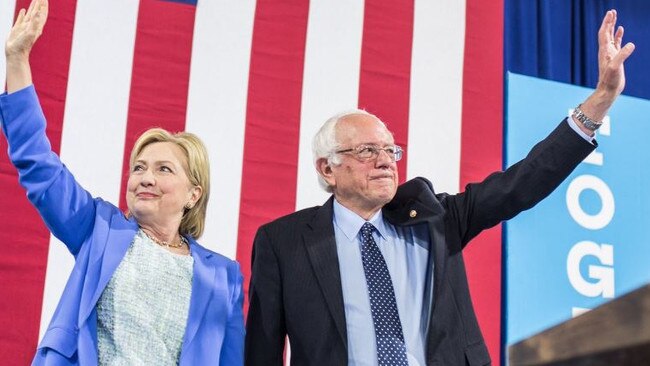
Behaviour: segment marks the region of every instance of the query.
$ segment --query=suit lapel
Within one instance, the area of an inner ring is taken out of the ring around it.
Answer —
[[[333,215],[333,198],[331,198],[320,208],[319,208],[303,234],[303,238],[310,262],[314,271],[319,285],[323,293],[329,309],[343,343],[347,347],[347,336],[344,307],[337,250],[332,221]]]
[[[138,225],[132,217],[126,221],[121,213],[114,215],[104,244],[104,252],[101,258],[101,265],[91,263],[89,270],[99,267],[99,275],[94,277],[97,279],[97,284],[90,298],[86,298],[80,305],[80,317],[82,324],[86,320],[94,309],[98,300],[126,253],[136,234],[138,229]]]
[[[100,258],[101,264],[90,264],[91,268],[99,267],[99,274],[93,277],[97,279],[97,285],[94,290],[92,297],[82,299],[80,307],[80,318],[84,323],[94,309],[99,298],[124,257],[138,230],[138,225],[132,217],[128,220],[115,215],[110,226],[104,247],[104,254]],[[193,268],[192,291],[188,320],[183,342],[183,351],[187,348],[195,336],[212,294],[211,290],[215,275],[215,267],[209,263],[212,254],[199,246],[193,238],[188,238],[194,262]]]
[[[433,269],[434,275],[432,301],[430,314],[433,314],[441,287],[441,283],[448,254],[448,249],[445,238],[444,217],[444,208],[436,197],[431,185],[428,181],[422,178],[417,178],[407,182],[400,186],[394,199],[384,207],[383,212],[385,218],[392,224],[398,226],[406,226],[424,223],[428,225],[431,244],[430,257],[433,256]]]
[[[184,353],[191,343],[195,336],[205,313],[208,304],[213,294],[212,290],[215,276],[215,266],[210,264],[211,253],[198,246],[194,239],[188,237],[192,254],[194,261],[191,298],[187,324],[181,353]]]
[[[436,197],[428,181],[421,179],[414,179],[400,186],[396,196],[383,210],[384,217],[393,225],[402,226],[426,223],[429,229],[431,244],[430,256],[433,256],[434,272],[432,308],[429,314],[433,314],[440,289],[448,252],[445,239],[444,218],[444,209]],[[333,215],[333,197],[320,208],[316,212],[303,234],[304,243],[318,282],[324,295],[340,336],[347,349],[347,334],[339,264],[332,221]]]

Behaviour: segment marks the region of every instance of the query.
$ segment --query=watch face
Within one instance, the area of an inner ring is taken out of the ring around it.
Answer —
[[[601,124],[597,124],[589,120],[586,120],[586,121],[582,123],[589,129],[593,131],[597,130],[601,125],[602,123]]]
[[[574,110],[573,115],[577,120],[583,124],[583,126],[590,130],[594,131],[598,129],[602,124],[602,122],[598,123],[592,120],[583,113],[579,108],[580,107],[576,107]]]

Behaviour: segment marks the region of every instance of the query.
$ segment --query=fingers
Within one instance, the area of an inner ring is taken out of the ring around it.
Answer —
[[[44,16],[47,19],[49,11],[49,5],[48,0],[41,0],[41,12]]]
[[[620,50],[611,60],[607,65],[606,68],[608,70],[607,74],[611,76],[617,74],[618,72],[622,72],[624,63],[629,56],[633,53],[635,49],[635,45],[630,42],[620,49]],[[609,77],[601,77],[599,83],[603,82],[607,85]]]
[[[39,34],[41,33],[45,23],[47,19],[48,11],[48,4],[47,0],[32,0],[27,10],[23,8],[19,12],[14,26],[22,25],[28,27]]]
[[[40,1],[38,0],[33,0],[31,1],[26,13],[26,21],[32,20],[31,19],[32,17],[37,3]]]
[[[620,46],[621,42],[620,40],[622,37],[622,27],[618,27],[615,33],[615,27],[617,20],[617,11],[613,9],[606,12],[598,32],[598,40],[600,46],[606,46],[609,44],[614,44]]]
[[[624,30],[623,26],[619,26],[614,36],[614,40],[615,44],[618,48],[620,48],[622,44],[622,40],[624,32]]]
[[[5,56],[12,56],[23,57],[29,54],[34,44],[41,34],[47,19],[48,9],[48,4],[47,0],[32,0],[28,8],[19,10],[15,23],[5,43]]]
[[[39,31],[39,35],[42,30],[47,19],[48,9],[48,5],[46,0],[36,0],[38,3],[38,5],[33,16],[34,21],[32,25],[33,29]]]
[[[32,0],[27,11],[26,16],[26,20],[29,21],[34,18],[43,14],[47,15],[47,11],[48,5],[47,0]]]
[[[39,17],[43,16],[47,17],[47,0],[32,0],[28,8],[27,9],[21,8],[16,19],[15,24],[27,23],[31,21],[35,17]]]
[[[620,50],[622,46],[622,41],[624,34],[624,27],[620,26],[616,27],[617,15],[617,11],[613,9],[606,12],[600,28],[598,34],[599,47],[603,50],[606,50],[611,44],[616,50]],[[605,58],[613,58],[614,54],[610,54],[610,56]]]
[[[24,20],[26,12],[26,10],[21,8],[16,19],[14,27],[15,26],[21,24]]]
[[[598,38],[600,46],[606,45],[610,40],[609,35],[613,34],[612,33],[612,29],[613,25],[612,21],[613,15],[611,10],[606,12],[598,32]]]
[[[612,68],[616,68],[621,66],[628,57],[633,53],[635,49],[635,45],[630,42],[620,49],[620,50],[612,60]]]

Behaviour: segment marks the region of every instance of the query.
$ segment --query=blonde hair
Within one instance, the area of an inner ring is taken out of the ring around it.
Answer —
[[[200,186],[202,189],[202,193],[195,205],[189,209],[185,208],[179,230],[180,234],[184,235],[188,234],[197,239],[202,235],[204,231],[207,206],[210,190],[210,177],[208,153],[202,141],[194,134],[187,132],[180,132],[173,134],[161,128],[153,128],[146,131],[139,137],[135,143],[130,156],[130,167],[132,168],[135,161],[145,147],[153,143],[162,142],[170,142],[179,146],[184,153],[187,165],[183,167],[190,182],[193,186]]]

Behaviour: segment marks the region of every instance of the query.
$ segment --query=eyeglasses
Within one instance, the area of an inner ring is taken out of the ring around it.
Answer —
[[[360,145],[354,148],[335,151],[335,153],[340,154],[350,153],[355,156],[358,160],[363,162],[368,161],[372,159],[376,159],[381,151],[386,152],[390,159],[394,162],[399,161],[403,155],[403,151],[401,147],[396,145],[392,145],[384,147],[383,148],[375,145]]]

